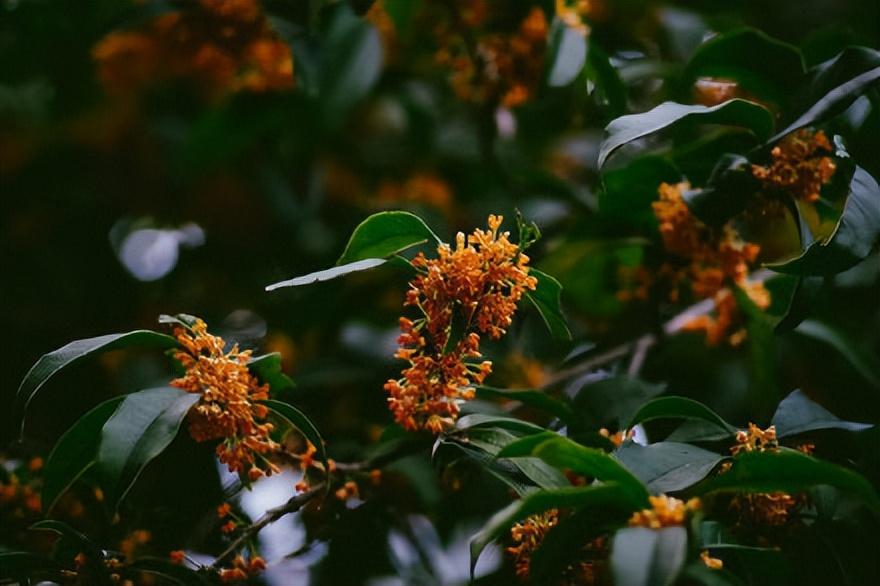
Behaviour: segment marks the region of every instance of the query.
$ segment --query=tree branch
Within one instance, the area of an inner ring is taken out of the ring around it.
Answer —
[[[325,484],[321,483],[299,494],[295,495],[282,505],[268,510],[256,521],[244,529],[241,533],[215,560],[210,567],[213,571],[219,570],[223,563],[232,556],[249,540],[259,533],[262,529],[286,515],[298,511],[325,490]]]

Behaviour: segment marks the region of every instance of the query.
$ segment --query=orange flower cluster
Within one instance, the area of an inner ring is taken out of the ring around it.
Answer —
[[[594,5],[597,0],[556,0],[555,7],[555,11],[558,18],[566,25],[580,32],[584,35],[589,34],[590,28],[586,21],[587,17],[592,16],[595,9]]]
[[[200,394],[200,400],[190,411],[188,417],[190,435],[198,442],[221,440],[216,449],[217,456],[231,471],[246,474],[249,480],[255,480],[261,476],[278,472],[278,467],[267,459],[268,455],[279,450],[281,446],[269,438],[273,425],[265,421],[269,409],[258,402],[268,398],[268,385],[261,385],[246,367],[252,355],[249,351],[239,351],[237,344],[226,352],[223,339],[208,333],[206,323],[197,319],[190,328],[176,327],[174,333],[183,349],[174,354],[186,370],[184,376],[175,380],[171,384],[188,392]]]
[[[435,60],[439,65],[452,70],[451,83],[456,95],[462,100],[477,103],[497,103],[507,107],[513,107],[528,101],[536,90],[542,76],[548,29],[547,19],[541,7],[533,7],[514,32],[489,32],[473,35],[474,31],[460,29],[482,26],[486,20],[485,2],[478,2],[468,10],[460,12],[458,22],[453,26],[447,22],[436,27],[435,32],[440,47],[435,54]],[[471,0],[459,0],[458,4],[468,5]]]
[[[247,560],[240,555],[235,557],[231,568],[220,569],[219,576],[222,582],[229,583],[244,581],[265,571],[267,566],[265,561],[262,557],[254,556]]]
[[[652,204],[664,245],[667,251],[690,262],[683,271],[671,271],[675,274],[672,280],[676,285],[685,279],[689,280],[692,292],[697,299],[714,298],[716,316],[705,315],[694,318],[685,326],[686,331],[704,331],[709,344],[714,345],[727,338],[734,346],[745,338],[745,329],[733,327],[740,321],[738,309],[732,292],[726,283],[731,283],[742,289],[759,308],[766,309],[770,303],[770,296],[762,282],[749,281],[748,276],[749,265],[754,263],[760,250],[758,245],[743,241],[734,227],[728,224],[717,230],[712,229],[694,216],[685,203],[682,193],[691,187],[687,183],[672,185],[663,183],[659,189],[659,200]]]
[[[758,493],[737,495],[731,503],[731,507],[739,512],[741,519],[755,525],[764,526],[777,526],[785,524],[789,518],[790,514],[799,504],[797,499],[785,492],[779,491],[770,493]],[[775,426],[771,426],[764,430],[750,422],[748,430],[739,430],[736,435],[736,444],[732,446],[730,451],[734,456],[746,452],[754,452],[775,451],[779,449]]]
[[[489,231],[478,229],[471,235],[457,234],[455,250],[445,243],[438,246],[438,258],[429,260],[421,253],[411,263],[421,274],[412,281],[404,305],[418,308],[424,316],[414,321],[404,317],[400,319],[401,333],[398,342],[400,346],[395,356],[409,362],[400,380],[388,380],[384,388],[390,395],[388,402],[397,422],[408,430],[427,429],[437,434],[452,424],[459,414],[459,402],[473,398],[475,385],[481,384],[492,369],[491,361],[471,362],[480,357],[480,333],[496,340],[502,336],[511,323],[518,303],[526,291],[535,289],[538,281],[529,275],[528,258],[509,238],[509,232],[499,232],[503,217],[491,215],[488,220]],[[453,341],[453,322],[462,325],[460,338]]]
[[[99,80],[110,94],[129,94],[153,83],[174,80],[191,80],[211,98],[242,90],[260,92],[293,87],[293,62],[289,48],[271,29],[258,0],[198,0],[186,4],[185,8],[159,16],[144,27],[136,30],[111,32],[93,48],[93,57],[97,63]]]
[[[688,514],[701,509],[701,501],[697,498],[693,498],[685,502],[666,495],[648,497],[652,508],[633,513],[629,521],[630,527],[644,527],[652,529],[660,529],[665,527],[680,526],[684,524]]]
[[[767,189],[786,192],[798,199],[808,202],[814,202],[819,200],[822,186],[829,183],[836,170],[836,164],[829,155],[834,151],[824,132],[807,129],[801,129],[783,138],[771,151],[771,163],[767,166],[752,165],[752,173]]]
[[[514,525],[510,531],[514,545],[505,549],[513,558],[516,575],[523,581],[529,581],[532,556],[541,545],[546,535],[560,520],[560,512],[556,509],[551,509],[546,512],[530,516],[521,522]],[[595,584],[599,568],[599,563],[596,558],[603,557],[606,552],[606,541],[604,537],[600,537],[584,546],[584,556],[566,568],[559,583],[566,586],[571,585],[580,585],[587,586]]]

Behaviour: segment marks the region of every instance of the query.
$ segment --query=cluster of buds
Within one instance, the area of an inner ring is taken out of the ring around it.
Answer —
[[[234,558],[231,567],[219,570],[219,577],[222,582],[229,583],[241,582],[258,575],[265,571],[267,566],[265,560],[259,556],[251,556],[248,560],[239,555]]]
[[[112,32],[102,39],[93,49],[93,55],[98,67],[98,77],[107,91],[114,94],[132,93],[153,83],[174,80],[194,80],[199,88],[214,97],[241,90],[258,92],[291,88],[293,84],[293,62],[289,48],[271,29],[258,0],[195,0],[179,10],[162,14],[140,29]]]
[[[200,400],[188,414],[189,433],[196,442],[219,440],[216,450],[217,456],[231,471],[245,475],[251,482],[262,476],[278,472],[278,467],[269,460],[269,456],[280,450],[280,445],[271,439],[272,424],[266,421],[269,409],[259,402],[268,398],[269,385],[261,385],[248,369],[247,364],[251,358],[251,351],[239,351],[237,344],[227,351],[223,339],[208,333],[206,323],[198,319],[188,328],[176,327],[174,333],[182,348],[173,355],[186,370],[185,375],[171,382],[172,386],[200,395]]]
[[[650,508],[635,512],[629,520],[629,527],[643,527],[653,529],[659,529],[667,527],[682,526],[686,521],[689,514],[701,509],[701,501],[697,498],[690,499],[686,502],[666,495],[649,496]]]
[[[390,380],[385,384],[390,408],[397,422],[408,430],[427,429],[436,434],[449,427],[458,416],[460,402],[473,398],[475,385],[481,384],[493,368],[490,361],[475,362],[480,358],[480,334],[499,339],[510,325],[518,303],[525,293],[536,288],[537,280],[528,274],[528,257],[510,241],[508,232],[499,232],[503,217],[491,215],[488,221],[489,231],[478,229],[471,235],[458,234],[455,249],[444,243],[438,247],[438,258],[429,260],[422,253],[411,262],[420,273],[411,283],[404,306],[416,307],[423,315],[418,319],[400,318],[401,333],[396,357],[409,363],[400,380]],[[453,323],[462,324],[458,339],[454,339]]]
[[[789,520],[791,512],[799,505],[798,499],[789,494],[782,491],[778,491],[770,493],[754,493],[737,495],[731,503],[731,507],[738,512],[741,520],[756,526],[777,526],[785,524]],[[730,448],[731,454],[735,456],[746,452],[772,452],[780,450],[775,427],[771,426],[764,430],[750,422],[748,429],[738,431],[735,438],[737,442]],[[730,467],[729,462],[725,469]],[[806,449],[811,451],[812,447]]]
[[[768,166],[752,165],[752,175],[762,182],[765,190],[787,193],[796,199],[808,202],[814,202],[819,200],[822,186],[829,183],[836,170],[836,164],[829,155],[833,152],[832,145],[823,131],[814,131],[810,129],[801,129],[783,138],[771,151],[771,162]]]
[[[514,524],[510,531],[511,539],[514,544],[506,549],[507,553],[512,556],[517,577],[526,582],[530,579],[532,557],[542,544],[548,532],[560,522],[562,515],[557,509],[551,509],[542,513],[530,516],[521,522]],[[586,544],[583,548],[583,555],[565,568],[558,583],[566,586],[571,585],[589,586],[597,583],[598,567],[607,555],[607,544],[603,536]]]
[[[678,300],[678,290],[683,282],[689,282],[691,292],[696,299],[713,299],[715,306],[714,315],[704,315],[692,318],[685,326],[684,330],[704,332],[709,345],[715,345],[726,339],[735,346],[745,338],[745,329],[730,285],[740,287],[758,308],[765,309],[770,305],[770,295],[762,282],[749,280],[749,268],[756,260],[760,249],[758,245],[744,241],[730,223],[715,230],[692,215],[682,195],[691,187],[687,182],[672,185],[664,183],[659,187],[659,200],[652,204],[665,249],[673,255],[688,262],[682,269],[661,267],[660,273],[675,292],[671,299]],[[646,291],[647,285],[641,283],[640,288]]]
[[[534,6],[513,31],[488,30],[488,12],[485,1],[479,1],[465,10],[456,9],[456,21],[446,20],[434,28],[439,48],[435,55],[435,61],[441,66],[451,70],[451,84],[457,96],[462,100],[482,104],[498,104],[508,107],[513,107],[528,101],[534,94],[541,79],[547,42],[548,22],[543,10]],[[467,5],[472,1],[457,0],[456,4]]]

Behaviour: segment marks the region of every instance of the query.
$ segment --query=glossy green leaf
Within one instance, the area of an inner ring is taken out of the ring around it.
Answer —
[[[647,502],[648,493],[641,481],[637,478],[618,461],[601,450],[583,446],[563,437],[560,437],[543,442],[534,448],[533,455],[558,468],[596,479],[605,482],[616,482],[628,494],[635,506],[640,506]]]
[[[522,437],[506,445],[498,452],[497,456],[508,458],[533,455],[532,454],[537,446],[547,441],[561,437],[558,433],[551,431],[545,431]]]
[[[563,340],[571,340],[571,335],[561,309],[561,295],[562,287],[558,280],[551,276],[531,267],[529,274],[537,279],[537,286],[535,290],[526,293],[526,297],[538,311],[554,339]]]
[[[874,245],[880,238],[880,187],[875,179],[866,171],[860,167],[856,167],[850,185],[850,190],[843,211],[833,232],[826,238],[816,241],[800,255],[786,262],[766,265],[771,269],[783,273],[805,275],[832,275],[848,269],[854,266],[870,254]]]
[[[764,140],[771,134],[774,122],[772,114],[765,108],[755,103],[739,99],[734,99],[712,107],[665,102],[645,113],[622,116],[612,121],[605,129],[606,137],[600,147],[598,165],[600,169],[614,151],[626,144],[682,122],[699,122],[705,124],[715,124],[741,126],[751,130],[760,140]]]
[[[41,497],[44,512],[50,512],[60,496],[90,467],[95,463],[103,426],[124,398],[116,397],[100,404],[77,420],[74,424],[58,441],[46,461],[44,469],[43,485]]]
[[[857,497],[876,512],[880,514],[880,498],[871,483],[860,475],[846,468],[810,457],[796,450],[781,449],[777,452],[746,452],[734,458],[731,469],[700,486],[700,493],[708,493],[717,491],[732,492],[762,493],[780,491],[796,493],[818,485],[829,485]]]
[[[329,470],[328,462],[325,445],[322,437],[317,429],[308,417],[301,411],[295,407],[287,403],[274,400],[268,400],[263,402],[270,410],[284,418],[288,421],[305,436],[306,439],[316,447],[319,460],[325,465],[325,470]]]
[[[265,287],[265,291],[273,291],[280,288],[301,286],[331,280],[352,273],[371,269],[386,263],[386,259],[368,258],[328,269],[318,271],[269,285]]]
[[[556,17],[551,26],[548,41],[546,75],[546,84],[551,87],[560,87],[568,85],[574,81],[582,70],[586,60],[587,42],[584,34],[566,25]]]
[[[628,440],[613,455],[629,470],[647,486],[648,490],[655,494],[667,493],[686,489],[703,480],[725,457],[716,453],[685,443],[661,442],[644,446]]]
[[[254,357],[248,362],[247,367],[263,384],[269,384],[272,394],[276,396],[280,393],[290,389],[295,388],[295,382],[283,372],[281,366],[281,355],[277,352],[271,353]]]
[[[735,427],[731,425],[709,408],[697,401],[683,397],[671,396],[666,396],[651,401],[640,408],[626,427],[630,429],[639,423],[659,419],[676,419],[697,420],[705,422],[732,437],[737,431]]]
[[[851,431],[863,431],[874,426],[870,424],[853,422],[842,420],[834,415],[823,407],[811,400],[801,390],[795,390],[781,402],[771,422],[776,428],[778,437],[784,437],[806,432],[827,429],[841,429]]]
[[[682,195],[690,211],[703,222],[711,226],[721,226],[745,210],[759,184],[752,174],[750,162],[745,157],[734,154],[725,154],[718,162],[704,188],[691,190]]]
[[[33,398],[46,382],[63,368],[94,354],[133,347],[142,347],[162,349],[169,349],[177,346],[177,341],[171,336],[147,330],[137,330],[131,332],[107,335],[74,341],[54,351],[44,355],[31,367],[19,387],[16,397],[16,404],[21,406],[22,419],[20,433],[24,434],[26,411]]]
[[[866,94],[871,87],[875,87],[880,79],[880,52],[866,47],[848,47],[832,59],[815,67],[809,71],[806,87],[795,94],[802,105],[796,118],[775,135],[769,142],[773,143],[790,133],[803,127],[816,125],[829,119],[842,112],[861,96]]]
[[[800,85],[805,75],[805,67],[799,50],[793,46],[773,38],[756,29],[743,28],[716,35],[696,49],[683,73],[683,82],[689,87],[699,78],[705,77],[736,81],[739,87],[751,95],[780,104],[785,103],[793,88]]]
[[[476,390],[476,396],[480,399],[503,399],[520,402],[525,405],[554,415],[563,421],[570,422],[574,419],[574,412],[568,402],[557,398],[545,391],[534,389],[499,389],[480,385]]]
[[[573,399],[574,407],[578,415],[595,427],[614,424],[619,429],[624,428],[629,421],[645,402],[663,393],[666,388],[666,384],[654,384],[630,376],[615,376],[588,383],[579,390]]]
[[[480,427],[491,426],[529,434],[540,433],[546,431],[545,428],[529,422],[515,418],[499,416],[488,414],[477,413],[464,416],[457,420],[455,427],[458,430],[466,430],[475,427]]]
[[[633,510],[634,508],[619,485],[612,483],[602,485],[582,487],[569,487],[550,490],[535,491],[512,503],[492,516],[484,527],[472,538],[470,546],[471,560],[471,574],[480,555],[487,545],[504,534],[513,524],[531,515],[538,514],[553,508],[588,509],[610,507]]]
[[[687,530],[683,527],[668,527],[656,530],[640,527],[630,527],[619,530],[612,540],[609,564],[616,584],[631,586],[669,586],[674,583],[682,568],[687,556]]]
[[[336,263],[340,265],[368,259],[388,258],[414,246],[426,243],[440,243],[439,239],[419,217],[411,213],[403,211],[388,211],[371,215],[356,227],[342,255]]]
[[[186,392],[172,387],[160,387],[137,392],[126,396],[116,411],[103,426],[97,460],[105,485],[106,501],[113,511],[126,495],[145,467],[168,447],[175,437],[188,411],[200,398],[199,394]]]
[[[546,489],[570,486],[570,482],[561,472],[537,458],[533,457],[528,453],[514,455],[516,457],[507,457],[507,461],[517,469],[537,487]],[[505,450],[508,445],[518,442],[520,438],[507,430],[495,427],[482,428],[478,427],[473,427],[468,430],[466,441],[467,445],[475,447],[496,458],[501,458],[500,454]],[[496,460],[489,465],[495,467],[499,464],[498,470],[503,473],[504,465],[500,461]],[[485,463],[485,459],[480,461]]]

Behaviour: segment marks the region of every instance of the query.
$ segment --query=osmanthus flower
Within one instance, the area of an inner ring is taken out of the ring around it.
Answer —
[[[293,62],[289,48],[271,29],[258,0],[194,0],[183,5],[180,10],[162,14],[143,26],[135,29],[111,32],[96,44],[92,52],[97,65],[98,78],[109,94],[130,94],[152,84],[173,80],[193,81],[210,97],[218,97],[231,92],[244,91],[260,92],[293,87]]]
[[[390,408],[397,422],[408,430],[427,429],[437,434],[450,426],[458,416],[460,403],[474,397],[474,385],[480,385],[493,369],[490,361],[480,360],[480,335],[499,339],[511,324],[518,303],[526,292],[536,288],[537,280],[529,275],[528,258],[509,238],[509,232],[499,232],[503,217],[491,215],[488,220],[488,230],[477,229],[469,236],[458,233],[455,248],[444,243],[437,247],[438,258],[429,259],[420,253],[411,263],[420,273],[411,283],[404,305],[418,309],[422,316],[414,320],[404,317],[400,319],[401,334],[398,340],[399,348],[395,356],[410,363],[399,380],[390,380],[385,384]]]
[[[769,493],[753,493],[738,495],[731,501],[731,507],[740,515],[740,521],[756,526],[777,526],[785,524],[790,518],[791,513],[801,504],[799,499],[783,491],[777,491]],[[747,452],[756,452],[779,451],[779,445],[774,425],[763,430],[753,423],[749,423],[748,430],[741,430],[735,435],[736,443],[729,449],[734,456]],[[727,463],[722,471],[729,469],[731,463]]]
[[[701,501],[697,498],[690,499],[686,502],[666,495],[648,497],[651,507],[635,512],[629,520],[629,527],[642,527],[654,529],[684,525],[690,513],[697,511],[701,508]]]
[[[662,266],[656,275],[670,284],[671,300],[678,301],[678,290],[683,283],[689,283],[691,292],[696,299],[714,299],[715,315],[704,315],[693,318],[685,325],[685,330],[705,332],[708,344],[715,345],[726,339],[734,346],[745,338],[745,330],[741,326],[738,307],[731,287],[740,287],[758,308],[765,309],[770,305],[770,295],[761,281],[749,280],[749,266],[756,262],[760,247],[756,244],[744,241],[731,223],[715,228],[708,226],[692,214],[682,195],[691,188],[687,182],[676,184],[661,184],[658,191],[659,199],[652,204],[665,250],[687,264],[683,268],[675,269],[671,264]],[[638,289],[644,296],[649,286],[641,282]]]
[[[799,201],[814,202],[819,200],[822,186],[829,183],[836,170],[836,164],[829,155],[833,152],[832,145],[823,131],[814,131],[810,129],[802,129],[785,136],[770,152],[771,160],[769,166],[752,165],[752,174],[761,182],[766,190],[786,192]]]
[[[173,386],[201,396],[187,416],[189,433],[196,442],[219,440],[216,450],[218,458],[233,472],[244,474],[250,480],[277,472],[279,468],[268,459],[270,455],[280,450],[280,445],[269,436],[274,426],[267,421],[268,408],[259,402],[268,398],[269,386],[261,384],[248,370],[247,364],[251,357],[250,351],[240,351],[237,345],[228,350],[223,339],[208,333],[205,322],[197,319],[189,328],[175,327],[174,334],[182,348],[173,355],[185,369],[185,375],[170,382]]]
[[[542,544],[548,532],[564,518],[564,514],[557,509],[551,509],[542,513],[529,516],[521,522],[514,524],[510,531],[511,540],[514,544],[506,549],[507,553],[512,556],[517,577],[526,582],[530,579],[532,557]],[[557,584],[590,586],[598,583],[598,578],[602,571],[607,555],[607,541],[603,536],[585,544],[583,548],[583,556],[564,569],[563,574]]]

